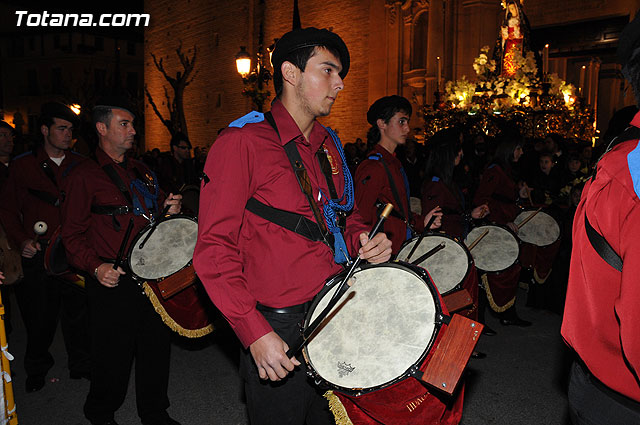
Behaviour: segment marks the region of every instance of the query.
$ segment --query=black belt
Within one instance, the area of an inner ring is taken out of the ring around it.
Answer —
[[[111,206],[95,205],[91,205],[91,212],[95,214],[102,215],[113,215],[111,216],[120,215],[125,215],[132,211],[132,208],[128,206]]]
[[[264,305],[257,303],[256,307],[259,311],[268,313],[289,314],[295,314],[306,313],[311,305],[311,301],[302,304],[286,307],[280,307],[280,308],[264,306]]]
[[[636,413],[640,413],[640,403],[610,388],[593,375],[581,358],[576,353],[575,358],[575,362],[582,370],[592,384],[596,388],[609,397],[615,400],[619,403],[625,406]]]

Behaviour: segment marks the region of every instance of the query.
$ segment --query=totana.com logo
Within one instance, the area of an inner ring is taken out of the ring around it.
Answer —
[[[149,26],[150,18],[150,14],[100,14],[96,20],[94,15],[87,13],[83,14],[65,13],[48,13],[46,10],[41,13],[31,13],[27,11],[16,11],[18,27],[23,25],[31,27],[46,26],[56,27],[71,26],[88,27],[92,26],[109,27],[136,26]]]

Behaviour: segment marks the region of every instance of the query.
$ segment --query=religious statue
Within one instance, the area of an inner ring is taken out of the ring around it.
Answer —
[[[502,24],[494,51],[493,57],[497,64],[495,74],[507,77],[513,77],[517,70],[517,65],[514,59],[516,52],[521,56],[525,56],[527,51],[531,51],[530,28],[529,22],[522,9],[522,0],[502,0],[502,6],[505,10]]]

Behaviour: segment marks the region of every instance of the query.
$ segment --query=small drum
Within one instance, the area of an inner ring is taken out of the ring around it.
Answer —
[[[514,224],[519,225],[530,216],[535,213],[535,216],[521,227],[518,232],[517,237],[523,241],[541,247],[551,245],[559,239],[560,235],[560,227],[555,219],[550,215],[542,211],[530,210],[525,210],[518,215],[514,220]]]
[[[191,265],[197,238],[198,225],[194,218],[181,215],[174,215],[160,222],[142,248],[140,247],[150,229],[152,228],[152,224],[147,225],[134,239],[131,245],[128,260],[129,270],[140,280],[159,280],[170,276]]]
[[[5,277],[3,285],[10,285],[18,282],[23,278],[22,259],[20,251],[10,242],[1,224],[0,225],[0,269],[4,274]]]
[[[197,238],[198,223],[195,218],[181,215],[174,215],[159,222],[155,230],[141,248],[141,244],[145,239],[153,224],[148,225],[133,239],[127,260],[128,265],[135,279],[140,282],[145,294],[150,300],[154,308],[166,325],[184,337],[194,338],[206,335],[213,331],[210,316],[212,306],[201,285],[194,285],[196,278],[192,263],[193,254]]]
[[[503,226],[493,224],[475,227],[467,236],[465,243],[468,247],[472,244],[487,231],[488,232],[470,251],[477,268],[486,272],[498,272],[506,270],[518,260],[520,248],[518,240],[510,230]]]
[[[414,374],[429,352],[441,327],[442,315],[437,290],[423,269],[404,263],[385,263],[376,265],[366,265],[356,271],[351,279],[353,283],[323,323],[304,349],[304,353],[312,376],[331,387],[348,394],[357,395],[383,388]],[[313,301],[305,321],[305,329],[326,306],[346,271],[329,280],[323,289]]]
[[[200,190],[199,186],[195,185],[185,185],[180,191],[182,198],[182,213],[194,217],[198,215],[199,206]]]
[[[466,278],[471,269],[472,259],[468,249],[456,239],[443,233],[433,233],[425,236],[418,247],[415,251],[410,260],[406,258],[413,248],[419,237],[414,238],[404,243],[397,256],[398,260],[404,261],[409,263],[414,261],[440,244],[444,243],[445,247],[417,265],[426,269],[437,287],[440,294],[445,295],[459,288],[461,284]]]

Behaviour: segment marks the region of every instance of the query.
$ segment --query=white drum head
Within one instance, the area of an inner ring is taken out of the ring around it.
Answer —
[[[129,266],[132,272],[140,278],[154,280],[170,276],[188,265],[192,260],[197,237],[197,222],[191,218],[183,217],[171,217],[159,223],[157,227],[141,250],[139,247],[151,227],[147,226],[135,239],[131,247],[129,258]]]
[[[519,255],[519,247],[518,242],[511,232],[501,227],[493,225],[484,225],[472,229],[465,240],[466,246],[470,245],[488,229],[489,233],[481,239],[479,243],[470,251],[475,263],[476,267],[487,272],[495,272],[504,270],[514,264]]]
[[[409,254],[417,241],[417,237],[408,242],[402,248],[398,254],[396,259],[411,263],[437,246],[441,243],[446,244],[444,248],[417,265],[427,270],[441,294],[445,294],[453,290],[463,281],[466,276],[470,266],[467,251],[457,242],[449,237],[437,235],[428,235],[423,238],[418,247],[409,260],[406,258]]]
[[[535,216],[520,228],[517,235],[522,241],[539,246],[547,246],[557,241],[560,236],[560,229],[556,220],[552,216],[542,211],[538,211]],[[521,212],[515,219],[514,223],[518,225],[528,218],[531,214],[535,213],[535,210],[529,210]]]
[[[307,345],[305,349],[309,363],[321,378],[334,386],[350,389],[364,389],[383,386],[402,376],[425,356],[434,340],[437,310],[433,295],[424,280],[408,268],[398,265],[383,264],[359,270],[354,274],[352,286],[333,309],[330,317]],[[337,288],[337,283],[315,303],[306,324],[311,322],[322,311]]]

